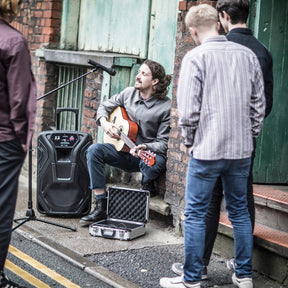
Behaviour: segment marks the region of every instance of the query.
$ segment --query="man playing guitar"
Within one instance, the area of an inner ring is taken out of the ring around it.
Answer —
[[[162,65],[154,61],[146,60],[141,66],[136,77],[134,87],[128,87],[118,94],[113,96],[99,106],[96,119],[97,124],[102,126],[105,133],[104,142],[110,143],[97,143],[90,146],[87,151],[87,163],[90,179],[90,187],[94,193],[96,201],[93,211],[88,215],[81,218],[80,223],[83,226],[87,226],[95,222],[106,218],[106,207],[107,203],[106,194],[106,184],[104,166],[106,164],[119,168],[127,172],[142,172],[142,188],[150,191],[150,197],[156,194],[154,182],[166,168],[166,156],[170,127],[170,119],[171,101],[167,96],[168,88],[171,81],[171,76],[166,74]],[[125,143],[123,149],[118,148],[116,143],[119,139]],[[124,121],[128,121],[131,125],[131,129],[125,130],[125,126]],[[123,125],[119,125],[117,122],[123,115]],[[105,137],[113,141],[105,141]],[[122,109],[117,111],[117,106]],[[136,125],[135,131],[133,127],[135,127],[132,123]]]

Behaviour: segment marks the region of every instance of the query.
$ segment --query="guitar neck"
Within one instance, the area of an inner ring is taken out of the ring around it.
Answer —
[[[124,133],[121,131],[120,133],[120,137],[123,142],[131,149],[135,147],[136,146],[134,142]]]
[[[149,166],[150,166],[154,165],[155,161],[155,158],[156,154],[150,151],[145,151],[139,150],[138,152],[138,156]],[[124,133],[121,131],[119,131],[120,139],[131,149],[135,147],[136,147],[135,143]]]

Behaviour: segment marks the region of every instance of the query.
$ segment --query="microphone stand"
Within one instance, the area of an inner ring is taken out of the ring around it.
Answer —
[[[37,221],[56,226],[74,231],[76,231],[76,228],[59,224],[45,220],[37,218],[35,214],[35,212],[33,208],[32,193],[32,150],[33,152],[32,145],[32,140],[31,142],[28,154],[28,208],[26,212],[26,217],[25,217],[14,219],[14,222],[23,221],[19,223],[11,230],[13,231],[15,230],[27,222],[32,220]],[[64,84],[62,84],[58,87],[39,97],[37,100],[38,101],[55,92],[80,79],[96,71],[98,67],[97,67],[72,80]]]

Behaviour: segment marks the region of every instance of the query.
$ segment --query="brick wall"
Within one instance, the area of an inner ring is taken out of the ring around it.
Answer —
[[[83,108],[82,127],[81,131],[91,134],[92,138],[97,141],[97,133],[98,127],[96,124],[95,119],[96,113],[100,103],[101,99],[101,95],[103,76],[102,72],[96,72],[89,74],[86,78],[86,88],[84,93]]]
[[[61,5],[62,0],[35,0],[33,1],[25,1],[21,6],[21,10],[19,14],[13,22],[12,25],[23,34],[27,41],[31,54],[32,68],[36,81],[38,98],[57,86],[57,70],[55,66],[42,60],[35,55],[37,49],[44,47],[57,47],[59,40]],[[38,133],[45,130],[49,127],[55,125],[55,107],[56,99],[55,95],[49,95],[45,99],[38,101],[37,111],[37,115],[33,145],[35,148]]]
[[[58,87],[58,68],[55,64],[47,62],[36,55],[36,50],[44,47],[53,49],[59,47],[60,25],[61,10],[62,0],[34,0],[25,2],[22,4],[19,16],[13,21],[12,25],[21,32],[27,40],[31,54],[32,66],[32,70],[36,80],[38,98]],[[84,105],[81,131],[92,134],[93,139],[97,139],[97,126],[94,119],[96,110],[100,101],[101,93],[102,73],[96,72],[86,77],[87,81],[84,96]],[[37,116],[33,143],[33,147],[36,147],[36,140],[40,132],[48,130],[55,126],[55,117],[56,100],[57,91],[38,101],[37,110]]]
[[[179,11],[177,22],[177,28],[174,71],[172,104],[171,117],[171,129],[168,150],[168,156],[166,178],[166,186],[165,201],[170,204],[171,212],[173,215],[173,223],[177,230],[181,232],[182,228],[181,220],[184,209],[185,201],[184,203],[185,182],[187,167],[190,156],[186,153],[186,149],[181,138],[181,132],[178,126],[178,116],[176,100],[176,94],[181,62],[184,56],[187,52],[195,47],[195,44],[185,26],[185,17],[188,11],[191,6],[206,3],[215,6],[217,2],[215,1],[199,1],[195,2],[187,1],[179,1]]]

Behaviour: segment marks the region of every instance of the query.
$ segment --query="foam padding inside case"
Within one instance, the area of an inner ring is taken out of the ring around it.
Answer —
[[[108,194],[108,217],[111,218],[139,222],[143,223],[147,222],[147,209],[149,192],[142,190],[135,190],[116,187],[109,187]]]

